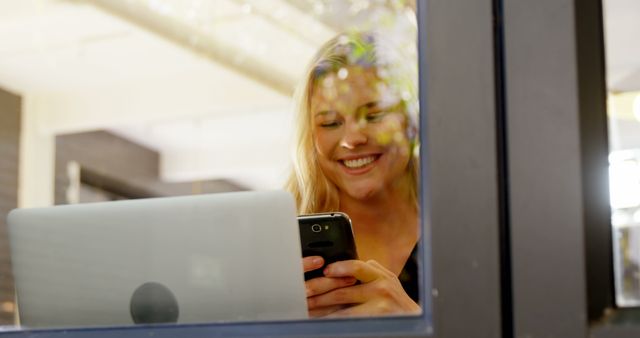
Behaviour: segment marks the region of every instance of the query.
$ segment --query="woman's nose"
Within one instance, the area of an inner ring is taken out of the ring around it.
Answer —
[[[367,143],[368,139],[363,127],[356,123],[347,124],[343,137],[340,144],[343,148],[350,149],[354,149],[360,145],[363,145]]]

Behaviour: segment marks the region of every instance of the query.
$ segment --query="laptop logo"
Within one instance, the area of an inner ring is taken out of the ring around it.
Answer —
[[[139,324],[166,323],[176,323],[179,317],[179,307],[176,298],[169,288],[160,283],[154,282],[148,282],[141,285],[136,289],[131,297],[130,306],[130,312],[134,323]]]

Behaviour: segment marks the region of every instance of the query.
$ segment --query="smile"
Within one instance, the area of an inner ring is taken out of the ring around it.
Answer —
[[[377,159],[377,156],[368,156],[366,157],[359,158],[355,159],[344,160],[340,161],[348,168],[353,169],[357,169],[362,168],[368,165],[373,162]]]

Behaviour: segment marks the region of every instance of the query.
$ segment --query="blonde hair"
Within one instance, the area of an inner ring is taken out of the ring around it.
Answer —
[[[294,96],[297,114],[293,169],[286,184],[286,189],[293,194],[300,214],[338,211],[340,206],[338,187],[325,176],[318,163],[314,142],[310,109],[310,101],[316,83],[326,75],[338,72],[342,67],[357,66],[376,69],[379,76],[395,88],[400,91],[407,117],[407,136],[410,141],[410,150],[411,158],[407,168],[408,181],[408,201],[418,207],[418,191],[419,161],[417,157],[418,137],[417,65],[417,61],[403,55],[401,49],[389,39],[378,32],[353,32],[336,36],[323,45],[313,59],[306,73],[304,83],[298,87]]]

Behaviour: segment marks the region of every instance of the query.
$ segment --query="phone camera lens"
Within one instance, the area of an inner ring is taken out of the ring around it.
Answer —
[[[319,224],[313,224],[311,228],[312,231],[315,232],[319,232],[323,229],[322,228]]]

